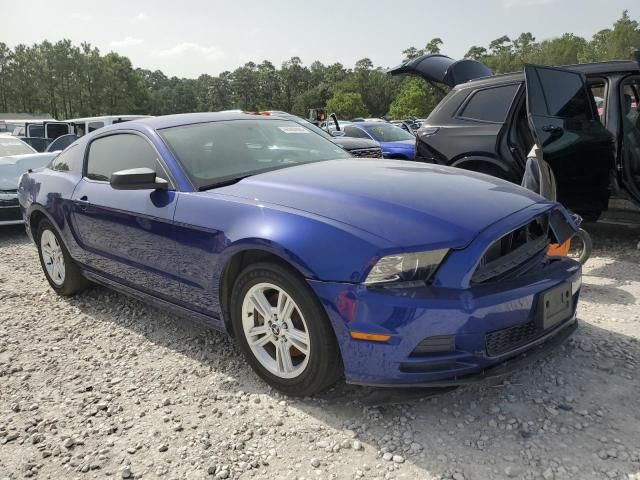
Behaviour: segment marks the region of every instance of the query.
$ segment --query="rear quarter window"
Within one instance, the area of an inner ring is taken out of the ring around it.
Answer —
[[[476,91],[472,93],[470,98],[464,105],[458,117],[467,119],[499,123],[503,123],[505,120],[516,93],[520,85],[518,84],[512,84],[501,86],[488,88]]]
[[[82,166],[83,160],[82,155],[83,149],[77,145],[73,145],[66,149],[53,159],[49,168],[56,171],[69,172],[81,174]]]

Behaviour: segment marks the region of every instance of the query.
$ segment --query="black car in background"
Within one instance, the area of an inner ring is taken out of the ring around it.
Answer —
[[[596,220],[607,207],[611,194],[640,203],[640,64],[632,61],[617,61],[566,66],[560,68],[526,65],[523,72],[495,75],[483,64],[472,60],[456,61],[443,55],[425,55],[390,70],[391,75],[406,74],[422,76],[427,82],[443,84],[451,89],[419,129],[416,142],[416,160],[449,165],[485,173],[515,182],[521,182],[528,153],[535,142],[542,147],[544,158],[550,163],[557,180],[559,201],[588,220]]]

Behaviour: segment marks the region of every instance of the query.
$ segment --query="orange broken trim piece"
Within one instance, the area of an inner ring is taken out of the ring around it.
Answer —
[[[547,256],[567,256],[570,248],[571,242],[571,238],[562,244],[551,244],[548,249]]]
[[[387,342],[391,337],[390,335],[378,334],[353,331],[349,333],[353,339],[362,340],[381,342]]]

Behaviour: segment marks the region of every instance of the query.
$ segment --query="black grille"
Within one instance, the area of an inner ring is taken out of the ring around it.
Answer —
[[[410,355],[410,357],[416,357],[435,354],[452,352],[455,348],[454,336],[434,336],[432,337],[428,337],[422,340],[415,348]]]
[[[11,221],[15,221],[22,220],[22,216],[19,207],[14,207],[8,208],[0,208],[0,222]]]
[[[17,194],[17,190],[0,190],[0,208],[7,207],[17,207],[19,204]]]
[[[505,235],[496,241],[490,246],[481,259],[478,267],[472,277],[472,283],[477,284],[493,280],[494,281],[524,274],[536,265],[540,263],[550,242],[549,235],[549,220],[547,214],[536,218],[527,224]]]
[[[488,356],[497,356],[515,349],[526,344],[535,338],[540,333],[534,321],[529,322],[489,333],[486,336],[486,348]]]
[[[360,149],[350,150],[351,155],[355,157],[366,158],[382,158],[382,148],[368,148],[366,149]]]

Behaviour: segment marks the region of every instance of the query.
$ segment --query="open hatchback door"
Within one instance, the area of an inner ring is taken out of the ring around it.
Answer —
[[[442,84],[451,88],[461,83],[478,78],[492,75],[492,71],[486,66],[478,61],[466,59],[457,61],[447,56],[439,54],[428,54],[408,61],[396,67],[386,70],[389,75],[409,75],[420,76],[430,83]]]
[[[610,192],[610,178],[615,173],[614,144],[612,134],[600,123],[594,99],[587,87],[584,74],[557,68],[529,65],[524,68],[526,82],[528,119],[536,143],[542,150],[545,159],[551,167],[557,180],[558,200],[570,209],[574,210],[588,220],[595,220],[607,208]]]

